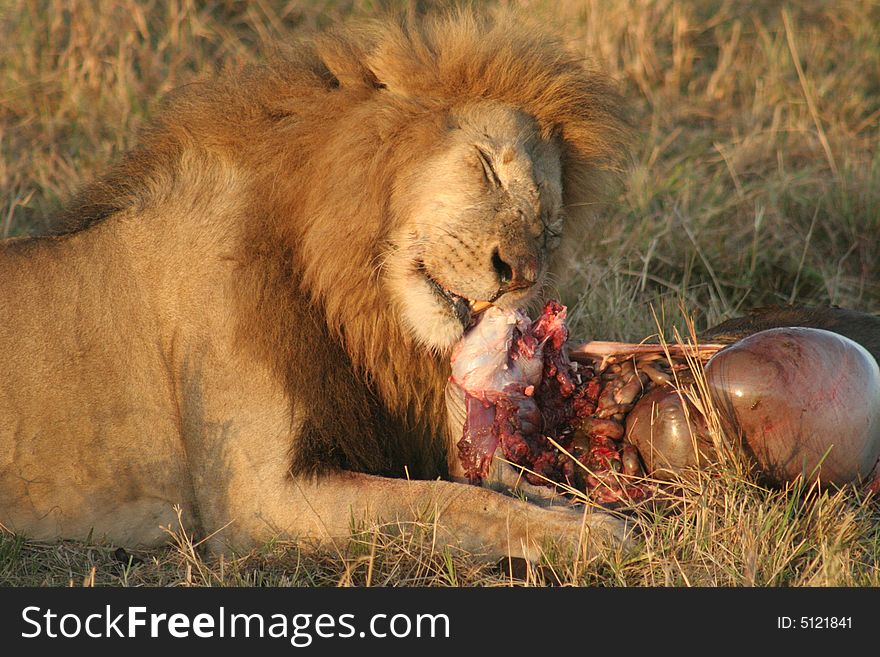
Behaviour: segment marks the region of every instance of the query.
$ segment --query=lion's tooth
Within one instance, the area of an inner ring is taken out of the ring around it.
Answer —
[[[471,301],[470,306],[472,314],[477,314],[482,312],[492,305],[489,301]]]

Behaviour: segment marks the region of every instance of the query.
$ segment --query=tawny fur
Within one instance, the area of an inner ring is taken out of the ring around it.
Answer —
[[[214,542],[244,550],[272,537],[338,538],[355,519],[408,520],[430,511],[444,527],[442,539],[476,549],[532,556],[540,539],[579,537],[583,520],[578,514],[526,504],[489,491],[440,481],[399,481],[375,475],[429,479],[444,475],[455,461],[445,424],[444,388],[448,375],[448,347],[461,327],[441,317],[435,330],[415,325],[408,299],[406,249],[418,249],[461,294],[488,295],[496,275],[486,265],[492,246],[534,258],[539,276],[554,265],[556,229],[564,241],[583,240],[588,207],[622,152],[624,132],[615,88],[550,35],[508,17],[485,19],[466,12],[435,19],[387,21],[337,29],[291,47],[268,64],[182,88],[168,99],[131,153],[70,203],[57,236],[4,242],[0,254],[0,341],[6,358],[0,369],[0,523],[38,538],[100,536],[125,544],[157,544],[178,503],[195,532],[206,535],[226,526]],[[484,133],[497,165],[497,189],[486,195],[477,156],[462,159],[475,132]],[[430,217],[458,202],[463,210],[454,229]],[[503,296],[499,304],[520,305],[535,300],[536,290]],[[443,233],[456,236],[462,254],[439,248]],[[589,515],[587,525],[616,530],[610,519]],[[445,205],[432,205],[431,198],[446,194]]]

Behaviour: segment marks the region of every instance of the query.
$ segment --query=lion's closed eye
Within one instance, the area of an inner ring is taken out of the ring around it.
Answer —
[[[487,183],[494,188],[498,188],[502,187],[502,183],[495,169],[491,156],[486,153],[481,147],[476,146],[476,153],[483,170]]]

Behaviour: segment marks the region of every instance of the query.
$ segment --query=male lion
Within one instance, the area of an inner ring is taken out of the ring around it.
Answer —
[[[9,240],[0,245],[0,520],[6,528],[38,539],[100,537],[122,545],[158,545],[179,504],[186,526],[221,549],[246,550],[278,536],[327,541],[347,536],[353,523],[378,518],[395,523],[431,516],[437,522],[438,540],[491,555],[537,556],[546,538],[592,548],[621,528],[609,515],[531,504],[485,489],[439,479],[456,475],[456,428],[446,429],[444,394],[450,350],[471,319],[470,301],[490,301],[505,309],[535,302],[561,240],[583,240],[586,207],[623,146],[618,99],[606,78],[588,71],[557,39],[503,17],[489,20],[463,14],[377,23],[323,33],[265,65],[177,90],[145,130],[138,145],[104,176],[83,189],[62,215],[64,229],[54,236]]]

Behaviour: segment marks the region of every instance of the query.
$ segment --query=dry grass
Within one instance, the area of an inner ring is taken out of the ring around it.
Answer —
[[[880,312],[880,6],[872,0],[738,3],[730,1],[616,0],[516,3],[558,23],[572,45],[620,78],[632,103],[640,138],[618,202],[602,210],[595,234],[584,242],[574,277],[560,284],[560,293],[569,301],[576,335],[637,340],[657,331],[651,308],[655,309],[663,332],[685,331],[684,306],[700,328],[760,304],[784,302],[832,303]],[[880,512],[856,491],[765,490],[735,460],[683,484],[670,508],[639,511],[642,540],[632,555],[606,555],[585,563],[549,554],[545,568],[528,570],[516,579],[472,556],[433,548],[430,525],[366,528],[337,554],[277,544],[236,560],[204,560],[180,528],[173,531],[175,548],[136,555],[134,564],[108,546],[84,544],[45,545],[0,535],[0,584],[105,585],[487,585],[562,583],[592,585],[880,585]],[[63,199],[128,145],[162,93],[222,65],[259,59],[277,40],[346,15],[375,13],[377,3],[358,0],[170,2],[121,0],[114,3],[4,0],[0,11],[0,236],[42,231]]]
[[[0,585],[113,586],[522,586],[541,585],[638,586],[880,586],[880,518],[876,504],[867,502],[853,491],[819,491],[795,487],[786,491],[770,491],[759,487],[735,468],[700,474],[669,495],[663,508],[644,507],[635,513],[640,534],[635,550],[628,554],[608,553],[589,560],[573,560],[550,549],[540,567],[516,564],[512,575],[506,563],[488,564],[475,555],[449,549],[439,550],[433,543],[432,523],[364,528],[337,552],[322,552],[286,543],[267,545],[261,551],[233,559],[205,559],[180,527],[171,534],[173,548],[143,552],[122,552],[111,546],[82,543],[42,544],[10,536],[0,537]]]

